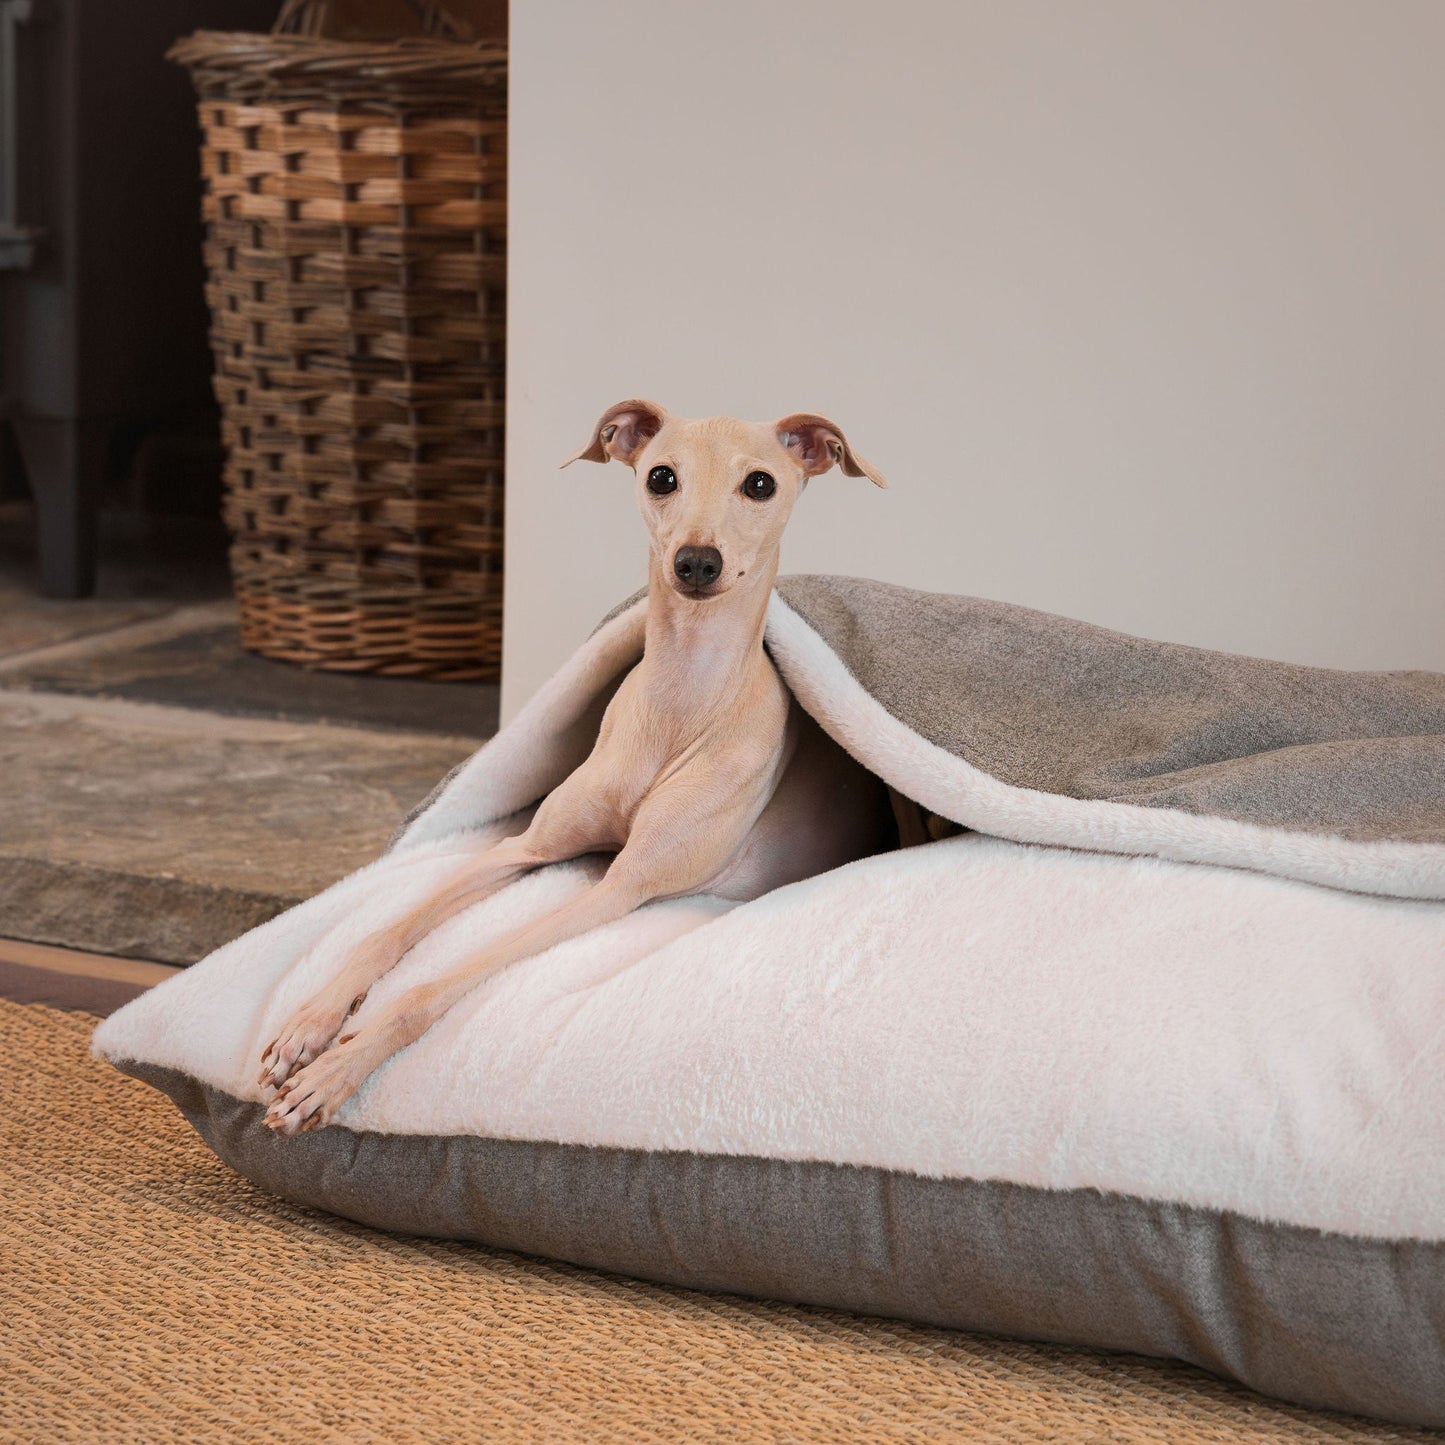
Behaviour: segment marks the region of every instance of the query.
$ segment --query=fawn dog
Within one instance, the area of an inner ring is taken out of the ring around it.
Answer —
[[[898,830],[887,789],[828,738],[795,702],[762,644],[784,527],[809,479],[834,467],[886,487],[885,479],[852,449],[838,426],[818,414],[793,414],[771,424],[673,417],[657,404],[633,399],[612,406],[599,419],[587,444],[565,462],[619,460],[636,471],[636,497],[651,540],[643,654],[609,702],[591,755],[544,799],[525,831],[472,855],[453,882],[362,942],[329,985],[291,1016],[264,1052],[258,1084],[275,1091],[264,1122],[282,1135],[323,1127],[379,1064],[418,1038],[479,981],[503,967],[624,916],[649,901],[702,892],[742,901],[898,844]],[[616,854],[600,879],[553,912],[489,941],[435,981],[418,984],[342,1034],[372,985],[430,931],[530,869],[592,853]]]

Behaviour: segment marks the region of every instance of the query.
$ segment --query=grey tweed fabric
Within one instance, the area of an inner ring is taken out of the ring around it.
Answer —
[[[1423,671],[1354,672],[1290,664],[1147,640],[1027,608],[973,597],[933,594],[854,577],[800,575],[781,578],[777,591],[829,644],[857,680],[898,720],[937,745],[1011,785],[1076,797],[1174,809],[1362,840],[1445,841],[1445,674]]]
[[[263,1106],[239,1101],[174,1069],[128,1061],[119,1066],[168,1094],[214,1151],[241,1173],[279,1195],[383,1228],[488,1244],[680,1285],[796,1301],[979,1331],[1183,1359],[1285,1399],[1415,1424],[1445,1426],[1445,1245],[1372,1240],[1256,1220],[1223,1211],[1082,1189],[1048,1190],[1003,1181],[942,1179],[834,1163],[458,1136],[358,1134],[338,1128],[281,1140],[259,1124]]]

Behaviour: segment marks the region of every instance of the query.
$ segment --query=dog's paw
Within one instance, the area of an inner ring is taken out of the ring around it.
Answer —
[[[264,1124],[278,1134],[289,1136],[321,1128],[330,1123],[340,1105],[356,1091],[375,1065],[366,1047],[357,1045],[357,1035],[345,1035],[332,1047],[297,1072],[281,1085],[264,1118]]]
[[[288,1019],[277,1036],[263,1053],[261,1071],[256,1081],[262,1087],[280,1088],[297,1071],[322,1056],[340,1031],[347,1018],[359,1008],[366,994],[353,997],[324,993],[309,1001]]]

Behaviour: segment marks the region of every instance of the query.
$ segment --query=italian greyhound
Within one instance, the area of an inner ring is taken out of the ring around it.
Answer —
[[[423,1034],[483,979],[508,965],[625,916],[649,901],[701,893],[742,901],[899,844],[899,827],[887,788],[833,742],[795,702],[762,644],[784,527],[808,480],[834,467],[886,487],[885,479],[851,448],[839,426],[816,414],[794,414],[770,424],[674,417],[655,403],[633,399],[612,406],[600,417],[587,444],[565,462],[618,460],[635,469],[636,497],[651,540],[643,654],[610,700],[591,756],[543,800],[525,831],[472,855],[454,880],[359,946],[330,984],[295,1013],[264,1052],[258,1084],[276,1090],[264,1122],[286,1136],[326,1126],[374,1068]],[[594,853],[616,854],[598,881],[553,912],[492,940],[439,979],[412,987],[347,1034],[341,1031],[375,982],[432,930],[529,870]]]

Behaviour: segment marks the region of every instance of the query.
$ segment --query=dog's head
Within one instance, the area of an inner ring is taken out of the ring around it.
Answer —
[[[840,427],[825,417],[800,412],[771,423],[751,423],[723,417],[692,419],[674,417],[656,403],[634,399],[611,406],[599,419],[588,443],[561,465],[581,459],[605,463],[613,457],[635,469],[639,504],[662,575],[679,594],[698,601],[722,595],[740,580],[776,563],[781,537],[796,500],[810,478],[838,465],[846,475],[865,476],[882,488],[888,485],[882,476],[850,447]]]

